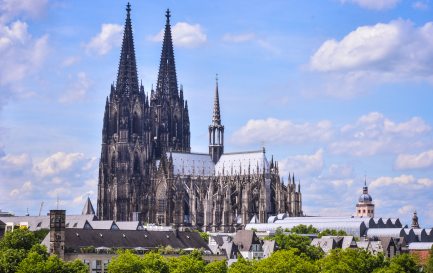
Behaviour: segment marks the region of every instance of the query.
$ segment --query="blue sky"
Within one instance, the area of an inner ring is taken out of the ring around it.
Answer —
[[[139,75],[147,93],[156,80],[161,47],[161,32],[165,22],[164,11],[170,7],[178,78],[189,104],[193,151],[203,152],[207,150],[207,127],[210,122],[216,73],[218,72],[223,123],[226,129],[226,151],[255,150],[265,144],[267,153],[279,161],[280,171],[284,177],[293,172],[302,184],[304,212],[310,215],[352,215],[366,175],[376,207],[377,217],[399,217],[409,225],[412,212],[417,209],[421,225],[433,227],[433,135],[432,94],[433,74],[433,23],[430,15],[433,8],[432,1],[388,0],[268,1],[192,1],[131,1],[133,26]],[[87,196],[96,201],[97,177],[104,103],[117,72],[126,1],[0,0],[0,143],[0,209],[20,213],[38,214],[40,202],[44,201],[44,212],[56,206],[57,196],[68,213],[79,213]]]

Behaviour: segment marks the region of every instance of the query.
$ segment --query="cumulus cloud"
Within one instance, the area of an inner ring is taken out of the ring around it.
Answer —
[[[390,177],[386,176],[380,177],[372,181],[369,186],[373,189],[375,188],[384,187],[401,187],[409,189],[416,189],[429,188],[433,187],[433,180],[428,178],[416,178],[412,175],[399,175],[401,176],[394,177]]]
[[[87,51],[90,53],[95,53],[99,55],[104,55],[108,53],[112,48],[120,45],[122,40],[122,36],[123,26],[118,24],[102,24],[100,32],[96,36],[92,38],[90,42],[85,46]]]
[[[27,23],[18,20],[8,25],[0,25],[0,54],[3,58],[0,58],[0,85],[9,85],[21,80],[30,73],[33,72],[40,67],[46,56],[48,51],[48,36],[46,35],[39,38],[33,39],[31,35],[28,31],[28,27]]]
[[[250,33],[234,34],[228,33],[224,35],[222,39],[224,42],[233,43],[240,43],[249,41],[254,40],[256,36],[255,35],[254,33]]]
[[[8,210],[14,210],[20,214],[24,213],[27,206],[30,210],[30,214],[38,213],[39,206],[42,200],[45,202],[44,210],[56,207],[57,197],[61,200],[60,205],[67,210],[71,214],[80,212],[81,207],[76,205],[84,204],[73,202],[78,195],[94,196],[96,191],[97,185],[98,175],[96,158],[86,156],[82,153],[73,153],[57,152],[45,158],[32,160],[27,154],[18,154],[14,155],[6,154],[0,158],[0,193],[4,196],[0,200],[0,208]],[[24,206],[22,200],[26,200]]]
[[[5,22],[19,15],[23,15],[31,17],[36,17],[41,15],[45,10],[49,0],[0,0],[0,22]]]
[[[272,143],[293,143],[318,142],[330,140],[333,134],[332,123],[326,120],[320,121],[316,123],[295,123],[289,120],[283,120],[272,118],[267,119],[249,120],[246,124],[236,131],[234,133],[232,137],[232,141],[237,144],[248,144],[259,143],[265,140]]]
[[[26,194],[31,192],[32,188],[32,183],[31,181],[27,181],[19,188],[15,188],[10,191],[10,196],[15,198],[17,197],[21,197]]]
[[[84,159],[84,153],[70,153],[58,152],[46,158],[39,162],[34,165],[33,170],[37,175],[42,177],[47,176],[59,174],[61,172],[66,171],[72,168],[74,164]]]
[[[353,167],[349,165],[345,164],[331,164],[328,169],[328,173],[326,174],[326,178],[331,178],[335,179],[337,178],[341,179],[342,178],[347,178],[352,176],[353,174]]]
[[[396,158],[395,165],[396,169],[400,170],[417,169],[423,169],[433,167],[433,150],[427,150],[429,151],[425,151],[418,154],[402,154],[398,155],[397,160]]]
[[[353,3],[363,8],[374,10],[381,10],[390,9],[394,7],[398,4],[399,0],[340,0],[341,3]]]
[[[207,36],[200,24],[191,24],[184,22],[177,22],[172,28],[172,37],[174,45],[181,47],[192,48],[197,47],[207,42]],[[156,42],[163,42],[164,30],[163,28],[159,33],[149,38],[149,40]]]
[[[356,123],[343,126],[340,130],[339,139],[330,143],[329,150],[336,154],[348,154],[356,156],[369,156],[381,153],[396,153],[426,146],[429,142],[429,137],[431,130],[431,126],[422,119],[418,117],[414,117],[404,122],[395,122],[387,118],[381,113],[373,112],[360,117]]]
[[[23,154],[16,155],[8,154],[3,157],[0,158],[0,162],[1,161],[3,166],[5,166],[5,165],[9,167],[12,166],[17,167],[21,167],[26,165],[30,162],[30,158],[28,154],[23,153]]]
[[[419,27],[415,26],[412,22],[400,19],[385,23],[379,23],[375,25],[362,26],[351,32],[340,40],[332,39],[325,41],[310,59],[309,65],[312,71],[326,74],[325,90],[326,94],[342,97],[351,97],[364,91],[368,85],[375,85],[383,83],[407,81],[416,81],[423,80],[433,83],[433,67],[430,62],[433,57],[433,23],[429,22]]]
[[[82,72],[78,72],[75,81],[72,85],[72,88],[66,91],[64,95],[59,98],[60,102],[64,103],[71,102],[83,99],[86,96],[87,92],[91,86],[91,82],[88,77],[86,73]]]
[[[323,168],[324,164],[323,153],[324,155],[323,149],[318,149],[314,154],[308,155],[297,155],[289,157],[278,162],[279,169],[281,175],[286,176],[290,173],[294,173],[299,177],[310,176],[321,172]]]

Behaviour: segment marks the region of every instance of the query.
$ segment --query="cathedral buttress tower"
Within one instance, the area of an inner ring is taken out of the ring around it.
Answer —
[[[98,194],[98,217],[102,220],[114,220],[121,221],[132,220],[134,213],[143,210],[142,199],[143,189],[147,188],[145,182],[149,174],[145,164],[150,158],[151,135],[149,126],[145,118],[149,111],[146,97],[143,86],[139,86],[137,72],[133,36],[130,14],[131,8],[128,2],[121,53],[116,84],[112,84],[110,95],[106,102],[102,135],[102,144],[99,171]]]
[[[219,158],[220,158],[224,151],[224,127],[221,123],[220,107],[219,102],[218,77],[216,78],[216,82],[213,113],[212,119],[212,123],[209,127],[209,153],[214,163],[218,162]]]
[[[151,111],[153,143],[153,155],[154,159],[160,159],[162,154],[169,151],[190,152],[190,128],[187,101],[184,101],[183,94],[183,88],[178,89],[174,55],[170,22],[170,11],[166,10],[166,22],[162,49],[156,91],[152,90],[150,105]]]

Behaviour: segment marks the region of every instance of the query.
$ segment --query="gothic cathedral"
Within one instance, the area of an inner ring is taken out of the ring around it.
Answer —
[[[216,82],[212,122],[209,128],[209,153],[192,153],[190,146],[190,128],[188,106],[182,87],[178,88],[170,22],[170,11],[166,11],[166,21],[158,77],[156,87],[146,94],[138,79],[131,19],[131,8],[128,4],[120,59],[116,84],[111,85],[110,94],[106,101],[102,133],[102,142],[99,172],[97,213],[100,220],[130,221],[134,220],[161,225],[172,225],[179,228],[191,227],[209,231],[233,231],[241,228],[250,222],[265,223],[269,215],[285,213],[291,216],[302,216],[302,198],[299,184],[295,185],[295,177],[290,175],[287,184],[280,178],[277,162],[267,160],[264,148],[258,151],[230,153],[224,153],[224,127],[221,122],[218,82]]]

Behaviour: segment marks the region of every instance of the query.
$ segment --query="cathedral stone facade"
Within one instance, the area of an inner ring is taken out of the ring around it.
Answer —
[[[264,148],[258,151],[233,153],[224,153],[224,127],[221,122],[218,82],[216,82],[212,122],[209,128],[209,153],[191,153],[190,148],[190,126],[187,100],[184,99],[183,88],[178,89],[170,22],[170,13],[167,9],[164,36],[156,89],[147,94],[138,80],[131,17],[131,9],[128,3],[120,60],[116,84],[111,86],[111,92],[106,101],[102,133],[102,145],[99,172],[97,213],[99,219],[123,221],[138,220],[149,223],[179,227],[189,227],[215,231],[232,231],[241,228],[250,222],[262,223],[267,221],[267,216],[283,213],[293,216],[302,216],[302,198],[299,184],[295,185],[295,176],[289,176],[288,182],[284,183],[280,176],[277,162],[267,160]]]

